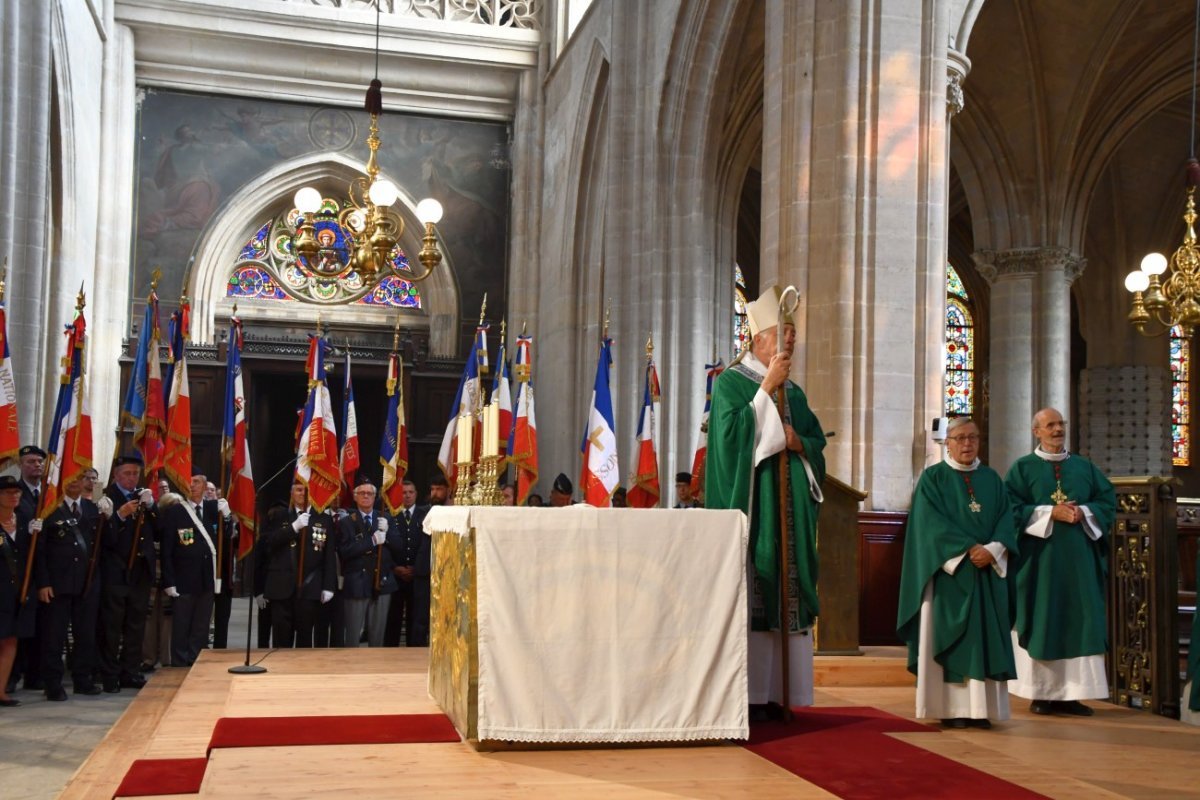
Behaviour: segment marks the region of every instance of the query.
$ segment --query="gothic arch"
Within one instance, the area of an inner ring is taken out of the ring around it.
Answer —
[[[192,338],[198,342],[213,342],[218,318],[228,319],[233,302],[226,298],[226,283],[236,254],[267,217],[278,213],[299,188],[310,184],[340,195],[351,181],[365,173],[365,165],[340,154],[318,153],[281,163],[248,183],[215,213],[196,244],[183,282],[193,307]],[[443,263],[419,287],[422,294],[423,310],[405,312],[404,325],[429,329],[431,355],[453,355],[456,349],[459,320],[459,293],[453,261],[443,244]],[[390,329],[396,311],[385,309],[311,306],[309,316],[315,321],[319,307],[324,321],[342,325]],[[399,244],[412,259],[420,249],[423,228],[415,214],[417,200],[395,179],[401,195],[395,208],[404,221],[405,228]],[[272,321],[281,317],[271,309],[250,309],[243,305],[238,314],[248,320]],[[295,326],[296,320],[288,314],[288,323]]]

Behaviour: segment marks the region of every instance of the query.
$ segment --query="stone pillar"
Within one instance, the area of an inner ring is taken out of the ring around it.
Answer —
[[[102,91],[104,112],[100,133],[102,154],[99,167],[100,196],[106,198],[99,208],[98,229],[104,232],[97,240],[93,293],[89,300],[90,342],[90,391],[94,441],[94,462],[103,480],[106,476],[115,441],[115,429],[124,388],[121,384],[118,360],[128,326],[132,226],[137,93],[134,62],[134,35],[126,25],[113,25],[105,48]]]
[[[0,207],[11,210],[12,216],[0,246],[0,257],[9,263],[6,300],[19,412],[21,442],[42,441],[44,418],[48,411],[43,401],[45,388],[44,361],[48,339],[58,345],[59,336],[47,336],[47,278],[49,258],[47,236],[51,226],[50,134],[51,20],[53,2],[6,3],[3,26],[2,87],[0,94]]]
[[[1042,407],[1055,406],[1067,417],[1070,413],[1070,286],[1087,263],[1060,246],[999,251],[982,250],[972,255],[978,269],[992,286],[990,308],[991,336],[991,362],[989,368],[989,464],[1002,473],[1032,447],[1031,424],[1033,414]]]
[[[797,286],[806,298],[797,322],[800,342],[794,376],[805,389],[824,427],[837,433],[825,450],[830,473],[869,492],[868,508],[907,508],[916,476],[936,453],[927,442],[929,419],[941,413],[948,174],[947,54],[943,44],[931,53],[928,43],[950,41],[949,3],[900,0],[881,6],[867,2],[826,3],[815,0],[768,0],[765,42],[763,164],[763,278]]]

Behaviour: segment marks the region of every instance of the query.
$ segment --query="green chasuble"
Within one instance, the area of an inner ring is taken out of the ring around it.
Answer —
[[[1089,460],[1074,454],[1059,462],[1048,461],[1033,453],[1020,458],[1010,469],[1006,479],[1020,536],[1020,555],[1015,565],[1009,562],[1014,581],[1014,625],[1020,645],[1035,659],[1046,661],[1104,654],[1107,648],[1106,589],[1108,534],[1115,518],[1116,500],[1112,484]],[[1024,533],[1037,506],[1054,506],[1059,484],[1068,501],[1090,509],[1103,536],[1093,541],[1082,522],[1074,525],[1053,520],[1053,533],[1046,539]]]
[[[1000,542],[1008,551],[1008,570],[1016,556],[1017,536],[1007,492],[1000,475],[987,466],[960,472],[944,462],[924,470],[916,487],[907,525],[896,631],[908,645],[908,670],[917,673],[921,605],[926,584],[933,582],[932,616],[934,643],[933,660],[943,668],[945,682],[960,683],[967,678],[1001,680],[1016,679],[1011,635],[1009,581],[999,576],[991,564],[982,570],[963,557],[951,576],[942,568],[945,562],[967,552],[972,546]]]
[[[1194,613],[1191,634],[1187,674],[1188,678],[1191,682],[1190,698],[1184,698],[1190,710],[1200,712],[1200,612]],[[1200,551],[1197,555],[1197,570],[1196,575],[1200,575]]]
[[[748,514],[750,522],[749,559],[756,575],[751,624],[753,630],[779,629],[779,587],[780,583],[778,453],[765,458],[755,467],[753,462],[756,436],[756,417],[752,403],[762,379],[744,364],[736,362],[714,381],[708,429],[705,474],[705,506],[709,508],[737,508]],[[811,625],[818,613],[816,532],[818,504],[810,495],[808,478],[799,454],[788,450],[790,513],[791,520],[789,586],[788,630],[795,633]],[[819,487],[825,476],[824,434],[801,389],[790,381],[786,383],[787,413],[784,422],[792,425],[804,445],[804,451]]]

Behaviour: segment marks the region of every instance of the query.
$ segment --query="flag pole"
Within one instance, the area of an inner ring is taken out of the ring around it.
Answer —
[[[790,569],[789,542],[790,538],[788,506],[790,501],[789,468],[790,456],[786,443],[778,458],[779,516],[779,552],[780,556],[778,609],[781,640],[782,696],[782,717],[785,722],[790,722],[792,718],[790,699],[790,666],[789,635],[790,621],[788,613],[790,605],[788,577]],[[784,317],[792,312],[798,304],[798,292],[790,285],[782,293],[779,302],[777,326],[777,354],[784,353]],[[779,387],[775,398],[780,420],[787,420],[786,377]],[[795,298],[787,305],[789,291]]]

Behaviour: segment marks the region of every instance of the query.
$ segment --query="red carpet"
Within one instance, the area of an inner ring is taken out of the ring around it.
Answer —
[[[218,720],[209,743],[209,752],[216,748],[320,745],[343,745],[446,742],[459,742],[460,738],[449,719],[443,714],[397,715],[222,718]]]
[[[748,750],[847,800],[904,800],[908,798],[971,798],[975,800],[1019,800],[1043,796],[993,776],[888,736],[891,732],[939,732],[935,729],[869,707],[796,709],[792,723],[772,722],[752,725]]]
[[[176,794],[199,793],[207,762],[207,758],[182,758],[180,759],[142,759],[134,761],[127,772],[114,797],[131,797]]]

